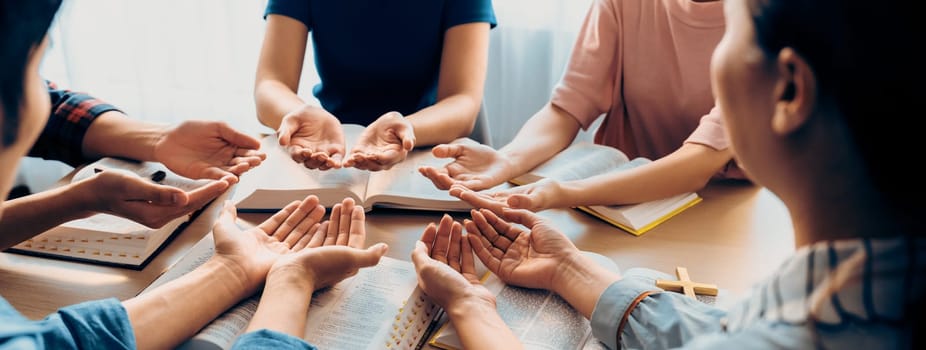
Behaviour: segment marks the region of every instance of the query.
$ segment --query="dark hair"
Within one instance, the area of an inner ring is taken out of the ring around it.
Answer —
[[[926,133],[917,127],[926,98],[923,94],[925,60],[912,52],[923,42],[921,13],[915,7],[918,2],[903,0],[883,0],[875,2],[858,0],[750,0],[758,44],[769,57],[776,57],[784,47],[792,48],[808,62],[817,82],[817,103],[830,110],[835,110],[834,116],[846,126],[873,187],[882,195],[888,212],[893,212],[903,232],[897,234],[922,237],[922,177],[911,165],[922,157],[916,156]],[[924,301],[922,291],[908,299],[903,326],[911,336],[907,343],[915,348],[924,342],[923,323]],[[898,163],[890,153],[897,153],[908,158]]]
[[[751,0],[751,5],[758,44],[769,56],[776,57],[782,48],[791,47],[809,63],[817,81],[818,103],[835,109],[853,137],[855,146],[873,184],[887,202],[903,212],[921,215],[922,204],[922,177],[906,163],[892,161],[891,152],[912,156],[921,146],[926,133],[913,125],[923,112],[924,59],[912,52],[923,41],[921,12],[916,10],[914,1],[900,0],[883,0],[876,2],[857,0]],[[905,160],[916,162],[920,158],[914,156]]]
[[[3,119],[0,123],[0,143],[6,147],[15,141],[19,128],[19,112],[22,102],[25,68],[33,49],[43,40],[61,3],[61,0],[0,0],[0,106],[2,106]]]

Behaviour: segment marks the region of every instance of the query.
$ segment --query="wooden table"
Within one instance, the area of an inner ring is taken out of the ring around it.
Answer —
[[[549,210],[541,213],[571,238],[580,249],[596,252],[612,258],[622,270],[634,267],[647,267],[672,274],[676,266],[687,266],[694,281],[715,283],[735,296],[745,294],[753,284],[769,274],[795,249],[789,214],[781,202],[768,191],[751,185],[724,183],[715,183],[700,192],[704,201],[639,237],[635,237],[576,210]],[[0,294],[30,319],[39,319],[60,307],[84,301],[113,297],[124,300],[137,294],[185,254],[189,248],[208,233],[217,214],[218,206],[212,206],[172,241],[144,270],[138,271],[4,253],[0,253]],[[368,216],[368,245],[381,241],[390,244],[389,256],[407,260],[416,240],[427,223],[439,220],[441,213],[374,209]],[[260,222],[268,214],[242,214],[240,219],[252,223]]]

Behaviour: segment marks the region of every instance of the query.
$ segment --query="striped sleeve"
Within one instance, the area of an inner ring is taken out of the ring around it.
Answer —
[[[82,144],[85,135],[90,126],[97,117],[109,111],[120,111],[115,107],[84,93],[60,89],[53,82],[47,82],[51,103],[51,114],[45,127],[36,143],[29,152],[29,156],[38,157],[45,159],[58,160],[73,166],[83,164],[86,160],[82,152]]]

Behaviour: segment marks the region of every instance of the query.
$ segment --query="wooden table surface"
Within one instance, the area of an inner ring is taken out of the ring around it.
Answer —
[[[692,279],[699,282],[715,283],[735,296],[745,294],[753,284],[769,274],[794,250],[794,238],[789,215],[781,202],[767,190],[751,185],[736,183],[713,183],[699,193],[703,201],[637,238],[576,210],[549,210],[541,213],[571,238],[580,249],[596,252],[614,260],[622,270],[634,267],[648,267],[672,274],[676,266],[686,266]],[[201,215],[141,271],[27,256],[0,252],[0,294],[30,319],[39,319],[60,307],[84,301],[113,297],[124,300],[137,294],[182,257],[188,249],[210,231],[218,209],[217,204]],[[368,244],[384,241],[390,245],[389,256],[407,260],[416,240],[427,223],[439,220],[441,213],[394,210],[376,208],[368,214]],[[241,214],[242,221],[256,223],[266,218],[268,214]],[[465,213],[456,213],[454,217],[463,218]]]

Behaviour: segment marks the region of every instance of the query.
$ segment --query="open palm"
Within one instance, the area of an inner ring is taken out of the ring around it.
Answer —
[[[278,132],[279,141],[281,146],[286,146],[292,159],[310,169],[328,170],[334,168],[340,168],[345,151],[345,144],[343,131],[337,118],[321,108],[306,106],[288,114],[284,117]]]
[[[161,139],[154,146],[154,158],[179,175],[195,179],[220,179],[226,176],[232,175],[236,178],[248,170],[261,164],[267,156],[258,150],[260,143],[254,138],[233,129],[223,122],[213,121],[186,121],[166,131]]]
[[[408,152],[412,150],[415,144],[414,130],[410,122],[406,120],[398,112],[391,112],[385,114],[369,125],[362,133],[351,151],[351,156],[345,161],[344,166],[373,171],[387,170],[407,157]]]
[[[494,187],[510,179],[509,171],[510,167],[509,161],[498,151],[488,146],[480,144],[470,140],[466,140],[457,142],[435,146],[431,151],[434,156],[440,158],[453,158],[453,161],[441,168],[427,167],[419,168],[420,173],[430,179],[438,189],[447,190],[454,185],[462,186],[474,191],[478,191]]]
[[[477,256],[487,268],[507,283],[528,288],[538,288],[550,290],[554,287],[553,280],[557,270],[568,257],[578,251],[574,244],[567,237],[550,226],[536,214],[523,210],[504,210],[503,219],[486,209],[471,212],[473,220],[465,223],[470,242]],[[524,225],[529,229],[521,228],[505,220]]]

